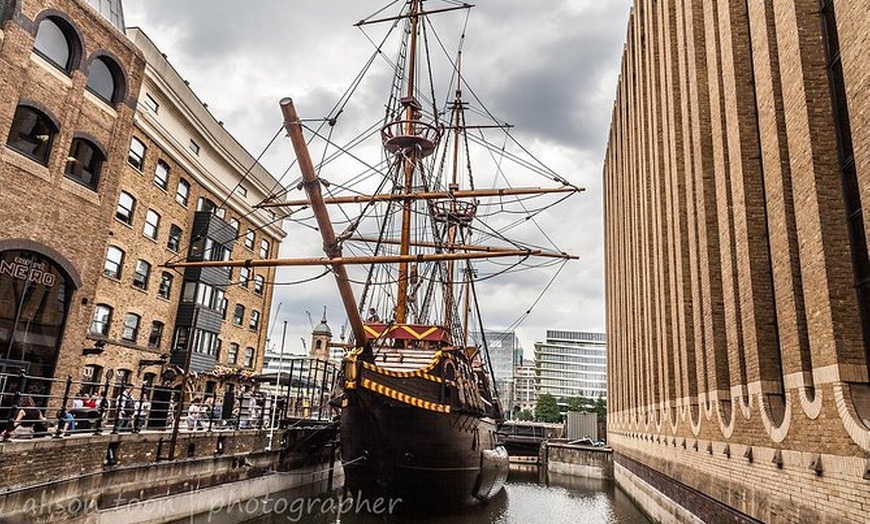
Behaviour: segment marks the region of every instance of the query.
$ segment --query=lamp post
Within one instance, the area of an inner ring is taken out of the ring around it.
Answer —
[[[287,326],[287,322],[286,319],[283,323],[282,341],[279,356],[279,367],[276,378],[276,390],[279,394],[281,390],[280,379],[281,381],[281,373],[283,366],[283,360]],[[270,424],[269,443],[266,449],[268,451],[272,449],[275,426],[275,419],[277,411],[277,395],[274,395],[272,403],[272,411]]]

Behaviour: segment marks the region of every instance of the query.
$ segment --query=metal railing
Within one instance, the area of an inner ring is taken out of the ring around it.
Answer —
[[[328,403],[338,375],[338,368],[331,363],[309,359],[286,360],[289,367],[271,389],[264,386],[269,377],[254,377],[247,386],[222,384],[208,389],[188,387],[184,395],[181,413],[177,413],[181,390],[178,384],[131,384],[126,379],[113,381],[110,374],[100,381],[46,378],[28,375],[23,371],[16,373],[0,373],[0,440],[112,433],[138,433],[144,431],[256,430],[286,427],[290,420],[331,420],[338,412]]]

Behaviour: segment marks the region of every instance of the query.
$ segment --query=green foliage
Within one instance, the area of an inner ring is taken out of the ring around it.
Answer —
[[[572,412],[582,412],[592,410],[592,402],[588,399],[584,397],[580,396],[581,397],[572,397],[567,400],[567,411]]]
[[[520,421],[530,421],[534,420],[534,414],[529,410],[523,410],[518,413],[517,418]]]
[[[594,410],[597,415],[598,421],[606,421],[607,417],[607,407],[606,402],[603,398],[599,396],[596,400]]]
[[[535,409],[535,420],[540,422],[555,423],[561,422],[562,418],[557,403],[556,399],[552,394],[544,393],[538,397],[537,403]]]

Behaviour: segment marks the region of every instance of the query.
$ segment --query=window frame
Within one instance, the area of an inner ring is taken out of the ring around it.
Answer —
[[[137,200],[133,195],[125,191],[120,191],[115,213],[115,219],[129,226],[133,225],[135,211]],[[131,204],[129,208],[123,207],[121,201],[124,196],[127,196],[131,200]],[[121,214],[121,210],[128,211],[127,219]]]
[[[124,317],[122,325],[123,327],[120,337],[121,340],[126,342],[137,343],[139,333],[141,326],[141,315],[131,312],[127,312]],[[132,325],[127,321],[131,319],[136,320]]]
[[[143,291],[147,291],[149,284],[152,268],[152,264],[144,259],[138,259],[133,274],[132,286]],[[144,265],[146,270],[144,275],[140,270],[143,266]]]
[[[103,152],[96,144],[89,140],[79,137],[74,137],[71,143],[69,153],[64,166],[64,174],[65,178],[69,179],[96,192],[100,181],[101,171],[106,158]],[[90,152],[89,157],[90,162],[84,162],[78,157],[83,156],[76,146],[89,148]],[[76,172],[76,167],[79,172]]]
[[[145,216],[145,222],[143,226],[143,235],[152,240],[157,240],[159,235],[159,231],[161,216],[158,212],[153,209],[149,208]],[[156,221],[152,222],[150,219],[156,216]]]
[[[94,311],[92,315],[92,319],[88,329],[88,332],[93,335],[100,335],[104,337],[108,337],[110,330],[114,309],[112,306],[103,303],[99,303],[94,306]],[[99,311],[103,311],[107,314],[104,315],[104,320],[98,320],[97,315]],[[103,329],[93,329],[97,325],[103,326]]]
[[[134,136],[131,139],[130,145],[128,151],[127,163],[139,172],[144,172],[145,159],[147,154],[147,147],[143,141]],[[134,150],[134,145],[141,146],[141,153]]]
[[[117,246],[113,245],[109,245],[107,249],[104,261],[103,276],[115,280],[120,280],[123,273],[123,265],[126,254],[124,250]],[[116,261],[109,256],[114,252],[120,254],[120,259]],[[109,266],[110,261],[115,268],[114,272],[110,271]]]
[[[163,191],[167,191],[171,172],[170,166],[163,160],[159,159],[156,163],[153,180],[154,184]],[[163,171],[161,177],[161,167]]]
[[[177,185],[175,199],[176,202],[186,208],[188,207],[189,203],[190,196],[191,190],[191,183],[184,178],[179,178],[179,181]],[[182,186],[185,189],[182,192]]]
[[[14,112],[12,122],[6,144],[8,148],[44,166],[48,166],[53,148],[54,142],[59,130],[54,120],[45,112],[35,107],[25,104],[19,104]],[[34,117],[36,121],[26,135],[21,132],[21,127],[27,123],[25,111]],[[16,143],[34,145],[37,141],[39,144],[33,147],[33,151],[29,151],[25,148],[17,146]]]
[[[233,321],[233,325],[240,327],[244,325],[246,309],[244,305],[237,303],[234,309],[234,313],[232,323]]]
[[[169,300],[171,299],[172,288],[174,281],[174,276],[171,272],[165,271],[161,273],[161,278],[160,283],[158,287],[157,293],[157,297]]]
[[[61,71],[67,76],[71,76],[79,61],[81,53],[80,48],[81,48],[78,35],[69,22],[58,16],[54,16],[50,15],[40,20],[37,27],[32,50],[35,53],[47,62]],[[67,54],[66,59],[64,64],[60,64],[51,53],[46,50],[46,46],[38,47],[40,40],[40,33],[45,23],[49,23],[54,26],[65,41]]]
[[[155,320],[151,324],[151,329],[149,333],[148,346],[150,348],[159,348],[162,343],[162,338],[165,327],[165,323]],[[155,344],[155,329],[157,333]]]

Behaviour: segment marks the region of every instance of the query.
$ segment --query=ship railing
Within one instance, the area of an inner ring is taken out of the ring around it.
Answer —
[[[396,120],[384,126],[381,131],[381,136],[385,149],[392,154],[403,152],[410,148],[415,149],[419,157],[425,157],[431,155],[436,149],[440,141],[441,133],[437,126],[417,120]]]
[[[179,413],[180,387],[175,383],[145,382],[134,386],[130,372],[105,373],[105,378],[74,380],[70,375],[63,380],[29,375],[23,370],[16,373],[0,372],[0,440],[47,437],[59,438],[69,436],[172,431],[177,424],[179,431],[254,430],[268,428],[273,419],[269,414],[279,406],[271,395],[257,390],[257,383],[225,385],[223,391],[218,391],[218,381],[207,382],[201,387],[188,387]]]

